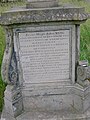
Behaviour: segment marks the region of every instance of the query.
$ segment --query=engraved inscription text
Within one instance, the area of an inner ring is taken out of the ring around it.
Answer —
[[[56,30],[58,31],[53,31],[35,32],[31,32],[19,33],[19,49],[21,65],[23,72],[23,78],[26,83],[32,83],[49,82],[54,82],[59,81],[68,80],[70,76],[69,75],[69,69],[70,67],[69,60],[70,62],[69,53],[70,55],[69,50],[69,30]]]

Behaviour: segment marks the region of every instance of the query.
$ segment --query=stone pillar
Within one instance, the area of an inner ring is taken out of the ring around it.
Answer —
[[[90,82],[88,81],[90,78],[90,68],[86,62],[79,61],[80,31],[80,25],[87,20],[88,16],[85,12],[84,8],[65,6],[59,6],[57,0],[29,0],[25,8],[20,8],[2,13],[0,20],[0,24],[6,29],[6,47],[2,65],[2,77],[4,81],[8,83],[5,93],[5,99],[4,97],[5,104],[1,119],[10,120],[53,120],[74,120],[72,119],[79,120],[90,120]]]
[[[53,7],[57,7],[58,5],[58,0],[27,0],[28,2],[26,6],[26,8],[44,8],[47,7],[45,8]]]

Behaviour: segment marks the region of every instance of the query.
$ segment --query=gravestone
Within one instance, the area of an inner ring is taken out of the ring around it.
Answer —
[[[79,61],[79,57],[80,33],[80,24],[86,21],[88,17],[88,14],[86,14],[84,8],[63,6],[59,6],[57,0],[29,0],[25,8],[23,7],[3,13],[1,14],[0,23],[5,29],[6,33],[6,47],[3,60],[2,67],[2,77],[4,81],[8,84],[5,91],[4,103],[5,103],[1,119],[2,120],[60,120],[90,120],[90,84],[88,80],[90,79],[90,68],[87,61]]]
[[[26,8],[44,8],[47,7],[45,8],[52,7],[57,7],[58,5],[58,0],[28,0],[28,3],[26,4]]]

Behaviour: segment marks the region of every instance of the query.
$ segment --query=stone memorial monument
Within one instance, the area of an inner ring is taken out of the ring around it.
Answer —
[[[0,24],[5,28],[6,34],[6,47],[3,60],[2,67],[2,77],[4,81],[8,84],[5,91],[4,103],[5,103],[2,115],[0,120],[90,120],[90,81],[89,83],[90,77],[90,68],[87,61],[79,61],[80,29],[80,24],[86,21],[88,17],[88,14],[86,14],[84,8],[63,6],[59,6],[57,0],[29,0],[25,8],[23,7],[14,10],[14,9],[1,14],[0,20]]]

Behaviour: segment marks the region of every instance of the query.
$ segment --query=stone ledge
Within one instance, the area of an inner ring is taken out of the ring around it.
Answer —
[[[78,113],[78,110],[77,112],[75,111],[71,112],[73,111],[63,111],[65,112],[61,111],[51,111],[47,112],[46,110],[46,112],[42,111],[37,111],[25,112],[21,114],[21,115],[16,118],[14,118],[7,113],[5,112],[7,111],[4,111],[2,116],[1,120],[4,120],[3,118],[5,118],[5,120],[85,120],[90,120],[90,110],[86,111],[88,112],[82,114]]]
[[[28,23],[32,23],[36,22],[34,23],[41,22],[53,22],[58,21],[56,22],[65,21],[83,21],[87,20],[88,16],[85,12],[84,8],[74,8],[70,7],[72,8],[64,7],[66,8],[62,7],[53,7],[55,8],[50,8],[34,9],[19,9],[2,13],[0,20],[0,24],[3,25],[19,24]]]

